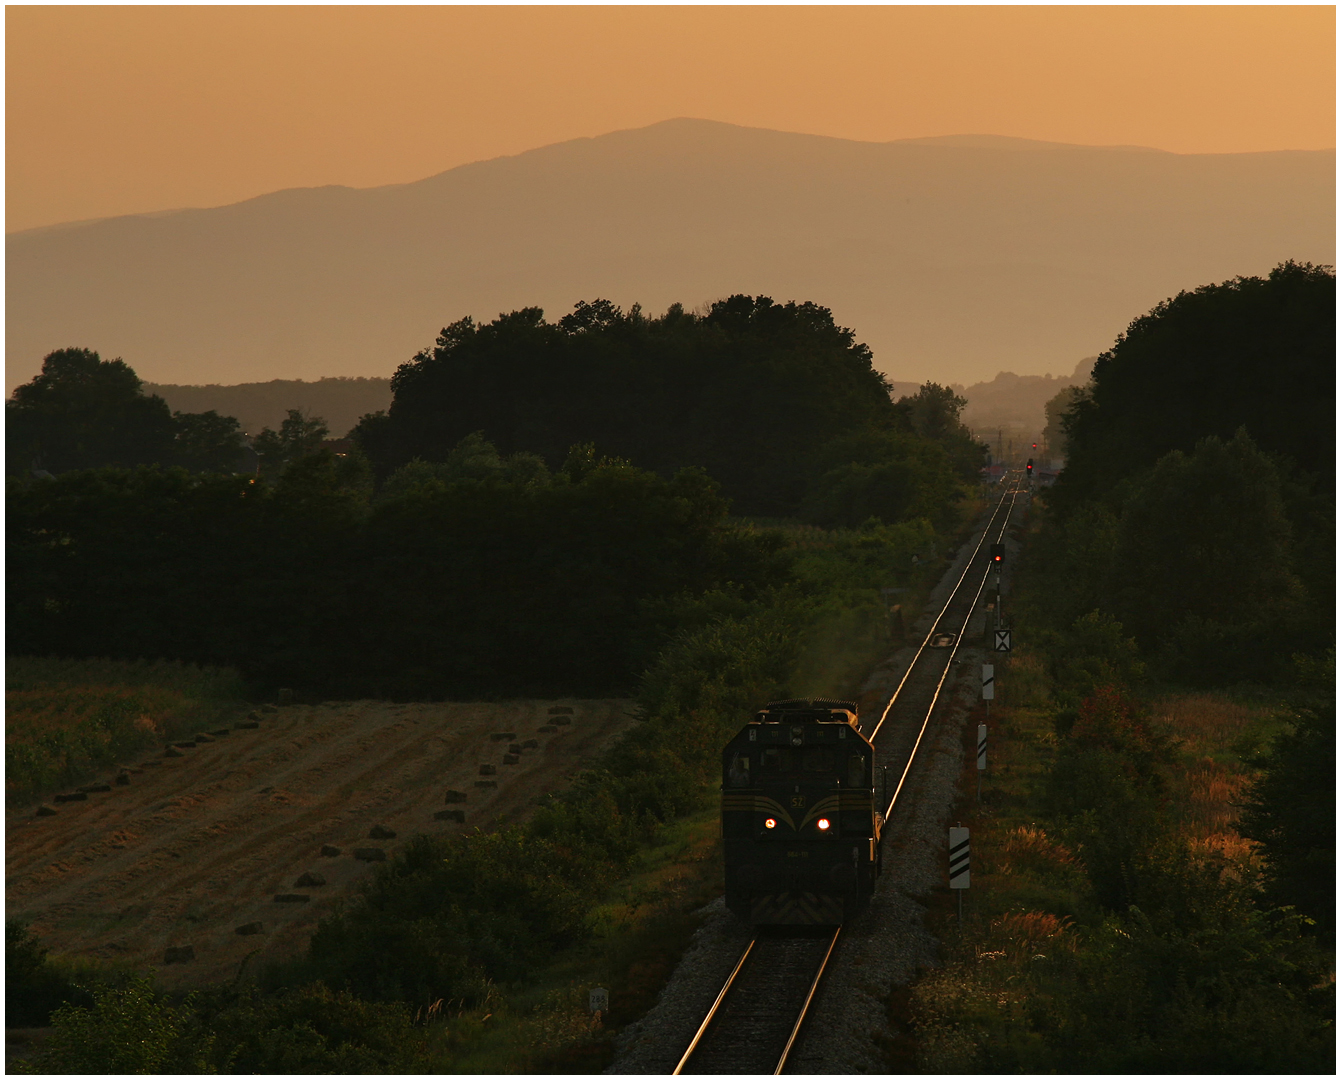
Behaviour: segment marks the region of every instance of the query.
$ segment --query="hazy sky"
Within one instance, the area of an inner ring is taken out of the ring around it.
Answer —
[[[1335,12],[1333,7],[919,8],[758,7],[452,8],[93,8],[40,6],[6,8],[6,230],[124,213],[224,204],[285,187],[342,184],[360,187],[416,180],[464,163],[679,116],[866,140],[981,132],[1090,144],[1135,144],[1188,153],[1330,148],[1335,145]]]

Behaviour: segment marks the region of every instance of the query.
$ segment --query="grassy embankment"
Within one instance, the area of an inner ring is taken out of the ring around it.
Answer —
[[[1030,592],[1047,588],[1047,567],[1028,566],[1014,601],[1016,651],[998,670],[998,695],[989,720],[989,763],[980,804],[976,803],[973,742],[984,708],[965,725],[963,798],[954,816],[972,830],[972,881],[960,926],[948,887],[938,896],[933,917],[944,945],[944,964],[891,1003],[892,1020],[907,1034],[891,1052],[891,1066],[934,1072],[1266,1072],[1332,1071],[1334,960],[1290,913],[1272,909],[1259,892],[1259,854],[1237,830],[1238,809],[1273,738],[1289,728],[1289,704],[1307,704],[1308,690],[1238,687],[1232,692],[1189,692],[1148,682],[1134,648],[1111,622],[1082,619],[1067,636],[1053,635],[1031,617]]]
[[[226,724],[248,708],[242,680],[235,671],[170,662],[69,661],[52,658],[9,657],[6,662],[6,805],[19,807],[53,791],[92,780],[100,772],[160,744],[166,738]]]
[[[648,720],[565,796],[549,802],[526,829],[447,845],[424,844],[422,852],[386,867],[364,897],[314,941],[309,957],[261,975],[261,994],[224,988],[188,1009],[195,1019],[164,1041],[157,1067],[212,1060],[246,1015],[248,1028],[278,1031],[317,998],[280,990],[322,979],[329,987],[350,986],[360,997],[348,1022],[362,1031],[328,1031],[321,1046],[299,1050],[253,1039],[231,1059],[233,1065],[300,1071],[315,1064],[457,1072],[595,1071],[612,1060],[614,1034],[649,1007],[701,919],[695,913],[721,890],[715,786],[717,748],[751,708],[774,693],[849,694],[890,647],[888,612],[878,590],[891,584],[908,588],[902,598],[910,618],[944,563],[925,557],[947,543],[922,524],[828,533],[797,527],[797,587],[753,607],[694,614],[644,678],[640,698]],[[465,958],[459,971],[427,971],[417,984],[402,957],[421,958],[434,934],[446,934]],[[406,894],[458,887],[465,878],[473,891],[448,912],[405,904]],[[610,989],[611,1008],[598,1023],[586,1011],[586,992],[596,984]],[[523,865],[485,857],[514,843],[529,854]],[[484,946],[507,937],[509,928],[531,936],[504,946],[501,959]],[[444,985],[459,987],[459,996],[415,992]],[[966,527],[978,506],[966,502],[962,520]],[[488,899],[490,887],[504,888],[506,900]],[[546,897],[536,910],[523,895]]]

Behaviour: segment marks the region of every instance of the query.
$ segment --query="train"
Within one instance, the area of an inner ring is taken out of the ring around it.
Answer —
[[[856,702],[819,699],[769,702],[723,749],[721,823],[725,862],[726,905],[734,913],[755,926],[841,925],[865,909],[882,868],[880,841],[884,820],[875,798],[873,744],[862,735]]]

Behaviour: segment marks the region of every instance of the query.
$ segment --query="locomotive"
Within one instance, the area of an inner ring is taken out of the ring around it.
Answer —
[[[819,699],[770,702],[725,747],[722,757],[722,821],[727,907],[754,925],[840,925],[866,907],[881,869],[880,836],[884,822],[874,800],[874,756],[872,744],[861,734],[855,702]]]

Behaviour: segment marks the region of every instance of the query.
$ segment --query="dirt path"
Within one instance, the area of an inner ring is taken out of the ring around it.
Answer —
[[[254,964],[300,952],[317,923],[378,864],[354,858],[355,848],[381,848],[389,858],[415,834],[482,829],[524,816],[540,794],[561,789],[583,766],[633,723],[631,702],[565,700],[492,703],[393,704],[371,701],[290,706],[262,716],[260,726],[185,749],[182,757],[153,757],[134,767],[129,784],[58,806],[55,816],[35,816],[33,807],[6,815],[6,916],[24,918],[54,952],[126,961],[139,968],[158,966],[161,985],[174,989],[232,977],[248,953]],[[190,946],[195,955],[190,961],[165,964],[166,950]],[[465,823],[434,820],[436,812],[463,810]],[[298,887],[295,883],[307,872],[323,876],[325,885]],[[530,741],[515,763],[504,763],[511,744]],[[308,902],[276,902],[276,894],[306,894]],[[393,839],[370,839],[377,825],[396,832]],[[466,802],[445,802],[448,790],[466,793]],[[571,716],[550,716],[555,705],[572,708]],[[243,935],[236,929],[255,922],[262,930]],[[481,765],[496,766],[496,776],[480,776]],[[338,855],[322,856],[323,844],[341,849]]]

